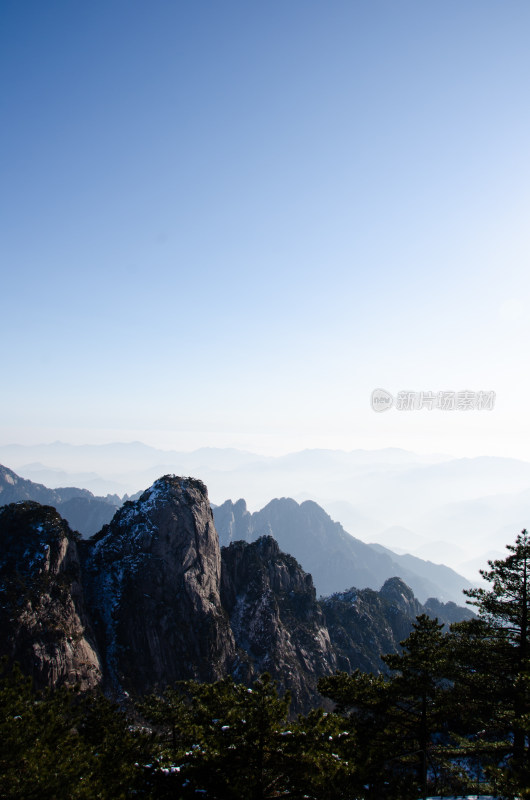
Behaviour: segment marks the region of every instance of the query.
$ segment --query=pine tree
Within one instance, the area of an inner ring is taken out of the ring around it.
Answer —
[[[525,529],[517,536],[515,545],[507,545],[506,548],[511,554],[502,560],[489,561],[490,570],[480,570],[481,577],[491,584],[491,589],[477,588],[466,590],[465,594],[472,599],[470,603],[478,608],[480,616],[496,628],[500,625],[508,634],[513,647],[514,667],[517,671],[522,669],[529,655],[530,617],[530,537]]]
[[[150,775],[146,765],[150,763],[153,746],[152,737],[132,722],[124,711],[98,692],[85,694],[79,698],[76,711],[78,716],[77,730],[83,751],[84,762],[81,773],[91,792],[88,797],[104,800],[118,800],[140,796],[149,797]]]
[[[318,686],[320,693],[334,701],[336,713],[344,718],[343,729],[349,735],[341,744],[341,754],[344,760],[348,762],[350,775],[350,788],[354,797],[378,800],[395,797],[395,766],[400,755],[400,748],[396,746],[394,732],[390,730],[391,711],[393,702],[389,680],[381,675],[376,676],[356,670],[353,674],[340,673],[320,679]]]
[[[174,784],[185,789],[183,796],[192,795],[198,790],[205,792],[207,797],[217,800],[259,800],[276,796],[277,789],[288,781],[288,754],[285,747],[286,741],[282,734],[287,726],[287,715],[290,701],[289,694],[279,698],[276,685],[266,673],[250,687],[235,683],[229,678],[210,684],[203,684],[193,681],[183,681],[159,697],[151,696],[139,707],[144,716],[164,729],[160,759],[166,770],[173,770]]]
[[[474,588],[466,591],[471,603],[477,607],[481,618],[493,628],[506,643],[504,657],[498,664],[497,681],[509,681],[500,698],[496,718],[506,743],[509,757],[502,766],[502,778],[508,788],[507,794],[515,792],[524,797],[530,797],[530,759],[529,736],[530,696],[528,676],[530,652],[530,537],[525,529],[517,537],[514,545],[506,545],[509,554],[506,558],[488,562],[490,569],[480,571],[481,576],[490,584],[490,588]],[[488,658],[488,649],[483,655]]]
[[[402,653],[383,656],[383,660],[394,674],[387,677],[360,673],[336,675],[319,681],[319,691],[335,701],[337,712],[348,715],[348,724],[351,730],[351,759],[355,764],[354,774],[359,796],[367,798],[414,798],[427,796],[429,769],[432,783],[443,760],[434,741],[435,735],[444,731],[444,706],[450,686],[447,676],[446,637],[442,632],[442,625],[422,614],[417,620],[409,637],[401,643]]]
[[[451,691],[447,694],[445,706],[446,726],[450,736],[445,750],[450,767],[447,771],[458,789],[470,793],[494,793],[494,788],[488,778],[496,764],[501,763],[513,746],[506,735],[505,716],[506,700],[512,693],[513,685],[510,669],[510,646],[504,629],[492,627],[486,619],[475,618],[452,625],[446,642],[448,658],[448,676],[451,681]]]
[[[55,800],[90,797],[79,780],[80,766],[84,761],[84,751],[76,727],[78,717],[73,700],[73,693],[65,689],[54,692],[34,693],[31,678],[23,676],[17,665],[10,667],[4,660],[0,676],[0,797],[29,800],[44,797]]]
[[[306,716],[300,715],[297,721],[290,724],[288,730],[281,731],[284,780],[283,780],[285,797],[311,800],[351,800],[354,778],[354,768],[350,761],[351,748],[350,741],[350,732],[345,728],[344,720],[340,715],[324,711],[320,708],[311,710]]]
[[[120,800],[131,797],[149,797],[149,789],[141,765],[149,762],[150,738],[132,728],[127,718],[102,696],[89,694],[82,695],[74,689],[65,688],[35,692],[30,678],[24,677],[17,666],[11,667],[4,660],[0,669],[0,797],[12,800]]]
[[[395,674],[391,680],[392,694],[395,699],[395,727],[403,748],[402,761],[411,765],[415,769],[422,798],[427,798],[427,782],[429,765],[434,772],[437,766],[436,749],[433,743],[433,735],[443,730],[444,704],[449,688],[446,643],[446,636],[442,633],[443,625],[423,614],[418,617],[408,638],[401,643],[403,653],[386,655],[381,658]]]

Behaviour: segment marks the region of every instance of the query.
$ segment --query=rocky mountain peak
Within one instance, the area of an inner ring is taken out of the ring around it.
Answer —
[[[189,524],[192,517],[207,517],[209,522],[213,520],[205,486],[201,481],[189,478],[182,478],[172,475],[165,475],[157,480],[134,501],[127,501],[115,514],[110,523],[103,528],[93,539],[95,555],[100,550],[105,551],[106,558],[121,557],[125,554],[131,556],[157,550],[158,542],[161,528],[169,535],[174,537],[177,530],[184,523],[184,516]],[[203,533],[207,536],[212,536],[213,523],[205,526]]]
[[[228,545],[232,542],[240,540],[249,541],[253,538],[253,529],[252,516],[248,510],[245,500],[239,499],[235,504],[229,499],[215,509],[215,521],[217,530],[222,532],[221,544]]]
[[[45,573],[56,574],[63,559],[69,542],[74,540],[74,536],[66,523],[54,508],[40,505],[39,503],[28,501],[0,507],[0,520],[3,530],[3,547],[0,556],[0,573],[8,574],[14,569],[22,575],[29,582],[36,580]],[[24,536],[20,535],[23,530]]]
[[[415,597],[413,592],[407,584],[399,577],[393,577],[386,580],[381,588],[380,593],[383,598],[399,607],[401,611],[407,614],[413,618],[418,614],[422,613],[420,605]]]
[[[277,537],[256,535],[256,531],[278,530],[293,543],[323,534],[329,544],[346,537],[317,505],[282,498],[260,512],[250,515],[243,500],[218,507],[236,530],[247,530],[253,541],[237,540],[221,550],[205,485],[199,480],[166,474],[133,501],[127,502],[92,540],[82,540],[53,508],[33,502],[15,503],[0,509],[0,652],[19,662],[40,686],[76,682],[87,688],[101,681],[107,693],[143,693],[188,677],[210,682],[228,675],[247,683],[266,670],[292,695],[294,714],[322,701],[316,690],[318,678],[339,668],[349,671],[358,668],[376,672],[386,669],[379,654],[395,652],[410,630],[415,617],[424,610],[401,578],[387,579],[381,591],[352,588],[317,601],[313,580]],[[286,520],[277,512],[283,508],[290,512]],[[335,563],[340,564],[343,552],[336,551]],[[437,604],[437,615],[444,614],[444,604]],[[447,612],[454,618],[458,611],[455,606]]]
[[[466,579],[444,566],[432,564],[410,556],[400,556],[378,545],[369,545],[346,532],[339,523],[334,521],[325,510],[312,500],[305,500],[299,504],[293,499],[284,497],[272,500],[264,508],[251,514],[241,500],[235,504],[228,500],[213,511],[221,545],[227,545],[236,540],[252,541],[266,534],[273,535],[283,551],[292,554],[312,576],[318,595],[327,596],[342,591],[353,585],[378,590],[387,579],[398,576],[412,589],[418,599],[424,602],[430,597],[439,597],[445,601],[461,602],[462,590],[469,585]]]
[[[134,502],[127,502],[115,515],[111,522],[86,547],[88,597],[97,619],[101,647],[105,655],[108,676],[113,688],[137,691],[186,678],[215,680],[225,674],[234,655],[234,641],[220,601],[221,562],[219,545],[206,488],[200,480],[167,475],[159,479]],[[133,664],[128,654],[135,653]]]
[[[84,604],[80,578],[80,567],[75,535],[54,508],[31,502],[22,502],[0,508],[0,652],[11,660],[20,662],[23,669],[32,675],[37,686],[58,685],[65,683],[79,683],[83,689],[96,685],[101,679],[100,661]]]
[[[239,650],[236,674],[245,682],[265,671],[270,672],[282,688],[289,688],[292,694],[292,709],[296,712],[308,707],[317,695],[316,686],[318,678],[336,669],[336,660],[322,612],[316,600],[316,595],[311,576],[304,571],[293,557],[282,552],[273,536],[265,536],[251,543],[237,541],[222,549],[222,601],[230,619],[230,624]]]

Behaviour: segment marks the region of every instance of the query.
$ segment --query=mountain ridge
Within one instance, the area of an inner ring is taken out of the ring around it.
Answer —
[[[312,500],[306,500],[299,504],[291,498],[275,498],[258,512],[249,512],[243,498],[234,503],[230,500],[214,508],[214,516],[221,544],[225,546],[236,539],[251,541],[260,536],[269,534],[276,538],[282,550],[291,553],[313,577],[318,593],[328,595],[354,585],[378,590],[388,578],[399,576],[411,587],[422,602],[433,596],[443,601],[463,601],[462,590],[473,584],[444,565],[434,565],[412,557],[399,556],[386,548],[368,544],[352,536],[337,522],[333,521],[324,509]]]
[[[379,589],[387,578],[397,574],[412,587],[423,603],[431,596],[444,601],[458,602],[461,598],[461,589],[472,584],[445,567],[438,568],[439,581],[432,579],[432,565],[417,559],[409,562],[376,545],[364,543],[349,534],[339,523],[332,520],[324,509],[312,500],[305,500],[300,504],[291,498],[282,498],[271,501],[251,516],[243,499],[232,505],[238,520],[238,534],[225,529],[224,509],[232,500],[214,508],[221,544],[227,545],[233,537],[250,541],[250,527],[258,535],[272,533],[277,539],[279,534],[282,549],[294,555],[306,570],[312,574],[319,593],[327,594],[349,588],[352,584]],[[0,466],[0,504],[27,499],[55,506],[72,527],[87,536],[97,533],[103,525],[110,522],[121,501],[118,496],[96,497],[87,490],[73,487],[51,489],[22,478],[10,469]],[[276,512],[275,532],[271,529],[272,520],[267,517],[274,508]],[[287,518],[291,521],[291,535],[285,530]],[[312,542],[308,543],[307,536],[308,532],[313,534]],[[297,538],[293,541],[293,533],[297,531]],[[301,516],[306,518],[305,522],[297,518]],[[135,499],[141,496],[142,492],[138,492]],[[130,500],[126,494],[124,500]]]
[[[261,537],[255,542],[237,542],[221,549],[205,485],[200,480],[166,475],[158,480],[135,501],[128,501],[92,539],[80,539],[54,509],[28,501],[0,507],[0,649],[11,658],[17,657],[40,684],[75,681],[84,673],[117,698],[142,693],[186,677],[210,681],[227,674],[249,682],[265,668],[293,695],[293,713],[320,702],[316,687],[318,676],[331,673],[341,664],[351,670],[359,667],[382,671],[380,646],[394,651],[400,646],[396,636],[407,635],[421,606],[400,578],[387,582],[380,593],[367,589],[339,593],[327,602],[317,601],[313,581],[293,557],[282,552],[273,537]],[[17,591],[19,573],[24,576],[23,592]],[[351,617],[341,617],[341,601]],[[53,548],[62,557],[47,557]]]
[[[75,487],[61,487],[52,489],[19,476],[12,470],[0,464],[0,506],[25,500],[35,501],[56,508],[69,523],[72,528],[87,536],[91,535],[99,530],[105,523],[109,522],[122,500],[115,495],[104,497],[95,496],[88,490]]]
[[[485,564],[490,551],[502,552],[507,535],[506,527],[519,530],[530,527],[530,499],[524,495],[530,491],[530,463],[521,459],[492,456],[460,457],[437,454],[425,455],[402,450],[338,450],[314,449],[276,456],[267,456],[236,449],[210,448],[193,451],[165,450],[140,443],[119,443],[100,445],[82,445],[0,446],[0,460],[24,477],[52,486],[68,484],[81,485],[97,495],[108,493],[133,494],[149,485],[163,473],[199,474],[207,484],[212,501],[219,505],[229,498],[243,496],[253,511],[261,509],[271,498],[285,496],[301,499],[311,498],[338,519],[346,530],[366,543],[376,542],[392,549],[394,542],[384,532],[396,525],[426,539],[425,547],[417,550],[413,543],[406,547],[411,554],[434,561],[440,560],[436,548],[429,548],[430,541],[443,541],[447,554],[443,562],[472,581],[476,578],[476,570],[467,564],[478,557]],[[76,473],[77,481],[55,473],[26,469],[35,462]],[[506,495],[501,504],[494,499],[500,495]],[[91,470],[100,477],[88,477]]]

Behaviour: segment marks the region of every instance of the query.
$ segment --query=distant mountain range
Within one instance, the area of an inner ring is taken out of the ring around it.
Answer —
[[[0,506],[15,502],[20,502],[28,500],[54,507],[68,522],[73,530],[77,530],[85,536],[90,536],[98,531],[111,520],[118,507],[122,505],[122,499],[115,495],[109,495],[105,497],[95,497],[89,490],[70,487],[51,489],[44,486],[22,478],[12,471],[0,464]]]
[[[379,589],[388,578],[398,576],[411,588],[418,599],[423,603],[430,597],[435,597],[445,602],[452,601],[462,605],[465,601],[462,590],[471,586],[471,582],[449,568],[406,555],[398,555],[383,547],[364,543],[350,535],[317,504],[307,500],[300,504],[289,498],[274,499],[258,512],[250,513],[243,499],[234,503],[229,500],[214,509],[214,517],[221,544],[225,546],[236,540],[253,541],[264,535],[273,535],[283,551],[292,554],[312,576],[318,594],[327,595],[355,586]]]
[[[273,536],[283,551],[294,556],[312,576],[317,592],[323,596],[349,589],[353,586],[378,590],[387,579],[398,576],[410,587],[422,603],[433,597],[443,602],[465,603],[462,590],[470,586],[470,582],[447,567],[433,564],[411,556],[401,556],[377,545],[368,545],[350,535],[317,504],[306,500],[301,505],[289,497],[270,501],[260,512],[250,513],[243,499],[235,503],[228,501],[213,509],[221,546],[237,540],[251,542],[264,535]],[[96,533],[111,520],[123,501],[118,496],[96,497],[85,489],[69,488],[50,489],[22,478],[11,470],[0,465],[0,505],[28,500],[55,507],[72,528],[86,537]],[[125,495],[124,501],[132,499]]]
[[[505,544],[510,543],[521,529],[530,526],[530,462],[496,457],[458,458],[436,454],[425,456],[399,449],[341,451],[308,450],[277,457],[263,456],[235,449],[204,448],[191,452],[155,449],[139,442],[77,446],[56,442],[38,446],[0,445],[0,463],[7,464],[21,476],[54,488],[65,486],[82,486],[97,495],[137,493],[163,473],[198,475],[208,485],[211,500],[219,506],[228,498],[244,497],[252,512],[262,508],[273,497],[291,497],[298,501],[313,500],[321,506],[351,534],[366,543],[375,542],[396,552],[407,553],[435,562],[443,562],[471,580],[476,580],[478,568],[486,566],[487,558],[503,557]]]

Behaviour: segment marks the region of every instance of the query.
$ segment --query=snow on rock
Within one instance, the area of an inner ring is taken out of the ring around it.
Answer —
[[[0,653],[20,663],[23,670],[32,676],[38,687],[66,684],[78,684],[84,689],[97,685],[101,679],[101,666],[93,632],[87,616],[80,578],[80,565],[76,539],[67,524],[53,508],[33,502],[22,502],[0,508]]]
[[[222,550],[222,603],[228,614],[237,645],[240,649],[237,677],[247,681],[267,670],[277,680],[281,689],[289,689],[292,696],[292,711],[296,712],[323,701],[315,688],[320,675],[332,673],[336,668],[336,661],[311,578],[291,556],[281,552],[277,543],[271,536],[265,536],[252,543],[237,541]]]
[[[233,637],[220,603],[220,584],[221,566],[219,544],[205,485],[198,480],[167,475],[159,479],[135,501],[125,503],[112,520],[88,545],[86,560],[90,603],[98,621],[99,638],[105,654],[109,680],[114,689],[143,692],[157,685],[163,685],[187,678],[215,680],[227,673],[235,653]]]

